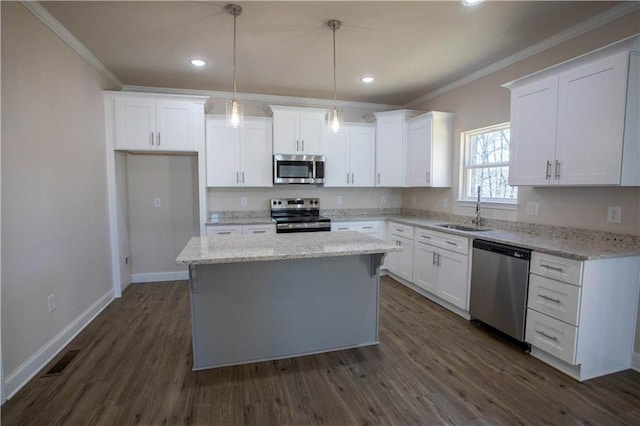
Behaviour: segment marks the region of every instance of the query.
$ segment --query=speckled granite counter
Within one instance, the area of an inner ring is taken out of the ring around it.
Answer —
[[[381,253],[400,251],[399,247],[375,238],[355,232],[316,232],[311,239],[308,233],[300,233],[265,235],[233,235],[218,237],[193,237],[177,258],[176,263],[183,265],[250,262],[292,259],[345,256]]]
[[[587,260],[611,258],[616,257],[640,256],[640,237],[631,235],[564,227],[557,227],[520,223],[504,223],[504,221],[488,221],[488,230],[471,232],[443,228],[435,225],[446,223],[461,223],[449,217],[437,218],[425,218],[402,215],[377,215],[331,216],[333,222],[341,222],[375,220],[386,220],[437,231],[508,244],[541,252],[581,260]],[[509,226],[511,229],[502,229],[498,226]],[[469,222],[461,224],[470,226]]]

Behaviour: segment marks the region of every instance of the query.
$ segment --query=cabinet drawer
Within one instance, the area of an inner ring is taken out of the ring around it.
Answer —
[[[404,236],[408,238],[413,239],[413,227],[409,225],[406,225],[393,222],[389,222],[388,229],[389,233],[393,235]]]
[[[582,262],[577,260],[569,259],[551,255],[543,254],[537,252],[533,252],[531,257],[530,272],[542,276],[554,279],[579,286],[581,285]]]
[[[581,288],[573,285],[562,283],[557,281],[531,274],[530,277],[528,299],[528,307],[537,311],[548,315],[556,319],[578,326]]]
[[[415,240],[424,243],[429,244],[448,250],[463,254],[469,254],[469,238],[446,233],[416,228],[415,235]]]
[[[578,327],[573,326],[528,308],[527,313],[525,340],[533,346],[538,348],[572,365],[575,365],[576,355],[576,347]]]
[[[233,235],[238,235],[242,234],[242,226],[228,225],[224,225],[220,226],[207,226],[207,236],[212,236]]]
[[[275,234],[275,225],[244,225],[242,233],[246,235],[249,234]]]

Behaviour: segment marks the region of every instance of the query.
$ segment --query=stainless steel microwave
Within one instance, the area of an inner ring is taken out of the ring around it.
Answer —
[[[273,180],[274,184],[324,184],[324,169],[325,157],[322,155],[306,155],[284,154],[273,154]]]

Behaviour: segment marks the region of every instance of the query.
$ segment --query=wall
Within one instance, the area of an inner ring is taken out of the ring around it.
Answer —
[[[402,207],[427,209],[471,216],[475,213],[472,207],[459,206],[453,201],[458,198],[460,145],[460,133],[466,131],[509,121],[509,91],[500,85],[635,34],[639,31],[640,12],[636,12],[538,54],[534,56],[419,105],[411,105],[417,109],[456,112],[454,120],[453,186],[449,190],[405,190]],[[640,188],[542,188],[520,187],[517,211],[484,209],[482,213],[491,218],[581,228],[640,235]],[[606,222],[608,206],[622,206],[621,224],[613,224]],[[525,210],[527,201],[539,202],[539,216],[527,216]],[[448,208],[442,207],[441,198],[449,198]],[[415,195],[416,205],[411,202]]]
[[[113,89],[99,74],[18,2],[2,2],[2,95],[2,212],[2,301],[2,347],[7,397],[19,387],[60,349],[62,344],[108,302],[112,293],[106,187],[105,138],[102,89]],[[56,309],[49,314],[47,307],[47,297],[55,292]]]
[[[406,190],[403,195],[403,206],[473,216],[473,208],[459,206],[453,201],[458,198],[460,141],[461,132],[509,121],[509,91],[500,86],[505,83],[638,33],[640,26],[640,11],[626,16],[520,62],[426,102],[422,105],[412,106],[417,109],[455,112],[454,127],[453,184],[451,189],[427,190]],[[514,211],[483,209],[483,215],[491,218],[589,229],[640,235],[640,188],[543,188],[519,187],[518,208]],[[612,224],[606,222],[608,206],[622,206],[621,224]],[[525,210],[527,201],[539,202],[539,216],[527,216]],[[640,369],[640,316],[636,330],[636,364]],[[441,198],[449,198],[449,208],[442,208]],[[412,204],[412,197],[416,197],[416,205]]]
[[[132,282],[148,281],[152,278],[158,281],[158,274],[163,274],[187,270],[185,266],[177,266],[174,261],[191,237],[199,235],[197,157],[193,155],[144,155],[126,154],[126,183],[130,260]],[[154,207],[154,198],[160,198],[160,207]]]

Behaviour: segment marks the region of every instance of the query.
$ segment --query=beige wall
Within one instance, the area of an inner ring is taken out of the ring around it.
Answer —
[[[402,201],[402,189],[386,188],[320,188],[313,186],[297,185],[279,186],[271,188],[239,188],[235,189],[225,188],[207,188],[207,203],[209,211],[268,211],[270,207],[269,198],[276,198],[315,197],[320,199],[322,209],[388,208],[400,208]],[[247,197],[247,206],[241,206],[241,197]],[[342,204],[337,204],[337,196],[342,197]],[[382,204],[382,197],[386,198],[386,204]]]
[[[102,89],[112,89],[99,74],[17,2],[2,2],[2,166],[2,279],[2,343],[4,370],[7,377],[55,337],[76,318],[112,289],[107,208],[104,119]],[[56,308],[51,314],[47,308],[47,297],[55,292]]]
[[[140,274],[159,273],[186,270],[185,266],[177,266],[175,260],[191,237],[199,235],[197,162],[197,157],[188,155],[142,155],[126,154],[126,183],[130,260],[130,274]],[[154,198],[160,198],[160,207],[154,207]]]
[[[458,198],[460,139],[461,132],[509,121],[509,91],[500,85],[637,33],[640,28],[640,13],[636,12],[490,75],[414,107],[425,110],[451,111],[455,113],[454,126],[453,185],[450,190],[406,190],[403,199],[403,206],[468,215],[474,215],[474,208],[458,206],[453,200]],[[562,226],[566,226],[640,235],[640,188],[541,188],[519,187],[518,211],[511,211],[484,209],[484,215],[491,218]],[[621,224],[611,224],[606,221],[608,206],[622,206]],[[525,210],[527,201],[539,202],[539,216],[527,216]],[[448,208],[442,207],[441,198],[449,198]],[[410,201],[416,196],[416,206]]]

